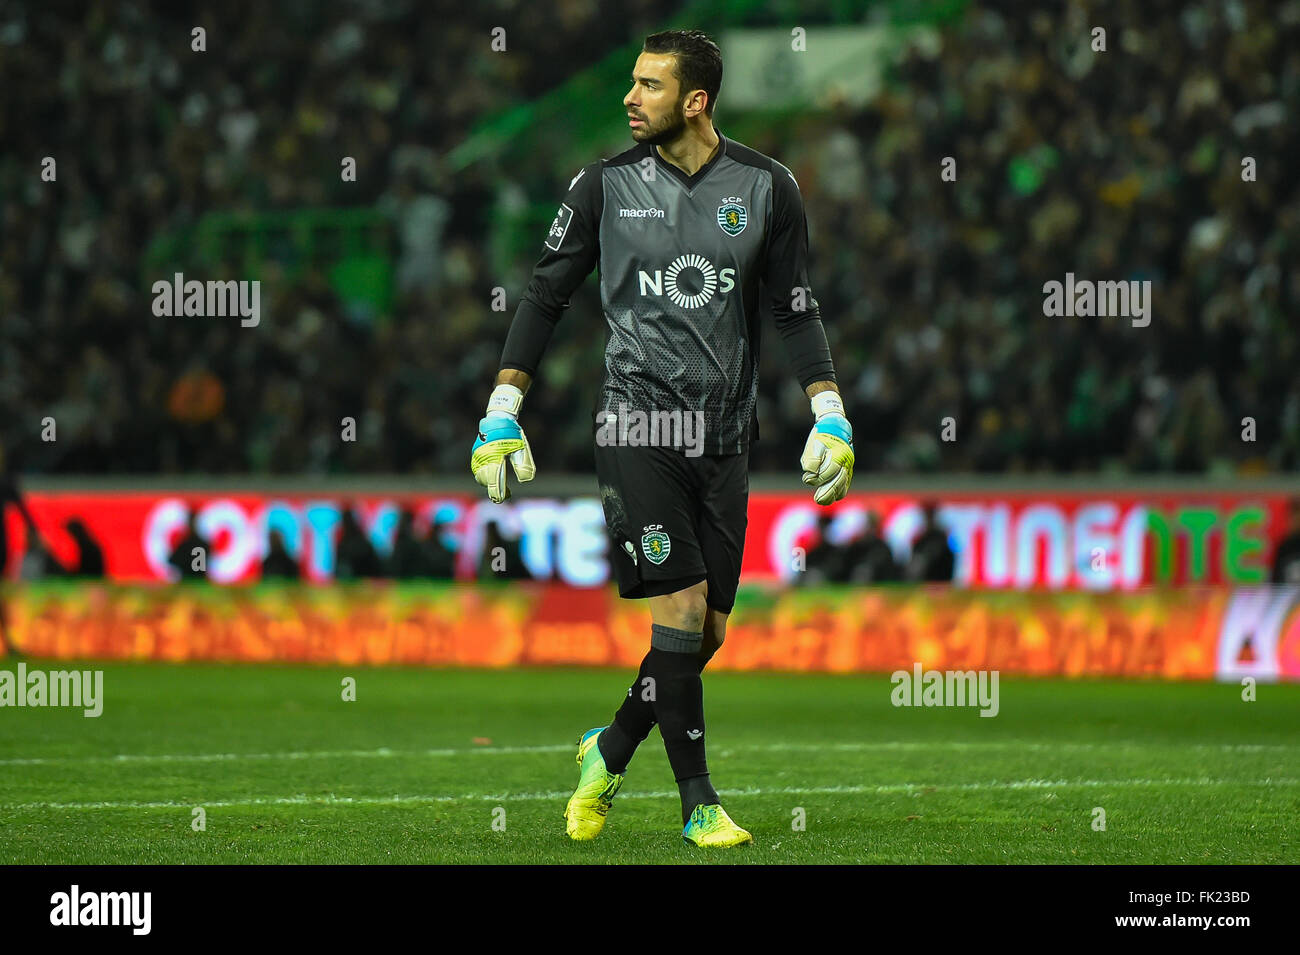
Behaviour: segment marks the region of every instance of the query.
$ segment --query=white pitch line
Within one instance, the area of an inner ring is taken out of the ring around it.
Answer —
[[[946,784],[904,783],[846,786],[723,789],[718,793],[728,796],[819,795],[854,795],[944,791],[948,792],[1088,788],[1183,786],[1190,787],[1217,786],[1300,786],[1300,779],[1289,778],[1242,780],[1201,778],[1166,779],[1068,780],[1034,779]],[[290,805],[318,805],[322,806],[428,804],[474,802],[561,801],[572,795],[570,790],[548,792],[497,794],[360,796],[304,795],[225,800],[126,802],[88,802],[66,803],[44,802],[0,805],[1,811],[57,810],[125,810],[217,808]],[[632,792],[622,791],[621,799],[665,799],[679,797],[676,791]]]
[[[525,753],[575,752],[575,744],[516,747],[486,746],[459,749],[451,748],[403,751],[383,747],[371,750],[326,751],[292,751],[273,753],[152,754],[124,754],[108,756],[77,756],[20,758],[0,760],[0,765],[35,765],[77,763],[194,762],[281,760],[411,757],[440,757],[483,754],[505,755]]]
[[[471,755],[541,754],[574,751],[572,743],[531,746],[484,746],[419,750],[397,750],[385,747],[368,750],[287,751],[275,753],[141,754],[97,756],[36,757],[0,759],[0,766],[57,765],[72,763],[99,763],[114,764],[137,763],[206,762],[369,758],[453,757]],[[876,742],[733,744],[718,747],[721,753],[739,752],[824,751],[852,752],[875,750],[921,751],[935,749],[973,750],[994,749],[1013,749],[1025,751],[1099,751],[1164,749],[1227,752],[1272,752],[1298,750],[1300,746],[1287,744],[1189,744],[1119,741],[1112,743],[1058,743],[1016,740],[999,741],[882,741]]]

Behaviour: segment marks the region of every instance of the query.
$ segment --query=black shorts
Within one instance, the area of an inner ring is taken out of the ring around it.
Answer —
[[[669,447],[596,445],[595,452],[596,469],[610,543],[610,564],[623,598],[643,598],[673,593],[706,579],[708,607],[727,614],[734,607],[747,525],[748,483],[748,451],[731,455],[690,457]]]

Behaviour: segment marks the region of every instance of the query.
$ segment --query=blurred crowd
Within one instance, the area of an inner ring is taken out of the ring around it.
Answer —
[[[341,518],[335,542],[333,578],[342,581],[373,579],[412,580],[451,580],[454,576],[456,553],[444,540],[445,522],[436,522],[421,530],[413,512],[408,509],[401,512],[391,548],[386,552],[376,547],[363,528],[352,505],[346,502],[341,509]],[[186,528],[170,552],[168,560],[178,581],[208,580],[207,555],[212,551],[212,542],[200,532],[195,514],[191,512]],[[291,554],[283,534],[276,528],[268,532],[266,553],[261,562],[260,579],[264,581],[301,581],[307,578],[299,558]],[[516,565],[522,567],[522,558]]]
[[[861,460],[890,468],[1004,470],[1244,471],[1293,470],[1300,465],[1300,327],[1295,320],[1300,299],[1300,193],[1289,169],[1299,145],[1294,117],[1300,104],[1300,3],[1062,4],[1012,15],[970,10],[960,34],[945,34],[940,46],[914,48],[871,110],[843,114],[833,130],[793,138],[809,148],[789,163],[805,187],[833,343],[847,388]],[[1150,326],[1137,328],[1124,318],[1048,318],[1043,315],[1043,284],[1069,272],[1082,279],[1151,280],[1154,301]],[[950,414],[957,424],[957,441],[945,447],[937,423]],[[939,182],[940,160],[956,159],[956,182]],[[1091,29],[1107,26],[1106,52],[1093,52]],[[1242,182],[1242,158],[1255,158],[1257,181]],[[1255,443],[1242,441],[1244,417],[1255,418]]]
[[[217,6],[193,17],[168,4],[132,1],[87,7],[77,22],[21,6],[0,11],[0,220],[0,438],[26,473],[466,473],[470,444],[531,259],[494,268],[494,228],[503,210],[558,198],[573,169],[508,169],[490,160],[452,170],[445,157],[480,119],[537,97],[622,43],[665,26],[652,0],[581,0],[468,8],[381,0],[326,7],[303,3]],[[1294,169],[1300,96],[1300,1],[1195,0],[1173,7],[1127,0],[1112,5],[1062,4],[1022,13],[1017,5],[973,5],[934,42],[913,45],[868,107],[835,106],[738,134],[744,117],[728,116],[725,74],[717,126],[791,167],[803,188],[812,235],[813,287],[822,309],[863,468],[877,470],[1270,472],[1300,467],[1299,207]],[[387,315],[345,305],[319,270],[265,269],[262,323],[153,318],[149,282],[140,265],[151,240],[184,231],[209,212],[374,207],[391,221],[396,295]],[[562,323],[524,413],[544,471],[590,471],[592,382],[603,366],[595,289],[589,282]],[[769,324],[763,349],[762,438],[750,456],[755,469],[791,470],[811,417]],[[1120,318],[1045,318],[1042,285],[1072,272],[1081,278],[1151,280],[1155,299],[1147,328]],[[509,313],[488,310],[491,288],[510,288]],[[357,182],[340,181],[339,157],[356,157]],[[490,52],[491,29],[505,23],[507,53]],[[57,158],[57,183],[39,181],[43,156]],[[1108,27],[1106,53],[1089,48],[1093,25]],[[193,25],[206,27],[206,53],[190,50]],[[956,182],[940,181],[942,157],[956,158]],[[1242,182],[1242,157],[1255,157],[1257,181]],[[356,441],[340,440],[342,417],[356,419]],[[45,417],[54,419],[57,441],[40,440]],[[941,440],[943,418],[955,420],[955,441]],[[1245,416],[1255,419],[1255,441],[1241,439]]]
[[[955,567],[955,553],[949,541],[947,530],[939,520],[937,502],[927,501],[922,504],[923,525],[912,542],[907,559],[900,562],[882,534],[879,514],[868,511],[862,533],[846,542],[833,542],[830,531],[834,516],[823,514],[819,519],[815,546],[807,551],[805,565],[795,581],[800,586],[848,583],[864,585],[898,583],[952,583]]]

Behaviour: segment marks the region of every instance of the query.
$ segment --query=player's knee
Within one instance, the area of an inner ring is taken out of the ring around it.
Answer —
[[[706,594],[706,582],[700,583],[670,595],[668,601],[670,611],[676,622],[672,625],[679,629],[695,632],[702,631],[707,613]]]

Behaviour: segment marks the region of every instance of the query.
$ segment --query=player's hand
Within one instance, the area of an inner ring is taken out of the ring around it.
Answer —
[[[516,417],[523,395],[517,388],[502,385],[496,389],[488,405],[488,412],[479,422],[477,436],[471,451],[471,469],[477,482],[486,488],[490,499],[498,504],[511,497],[506,475],[506,463],[508,459],[519,482],[531,481],[535,476],[536,470],[529,443]]]
[[[851,426],[843,413],[843,407],[838,395],[832,392],[822,392],[812,398],[816,421],[809,435],[800,461],[803,471],[802,481],[815,488],[814,499],[818,505],[828,505],[843,498],[848,492],[855,462]]]

